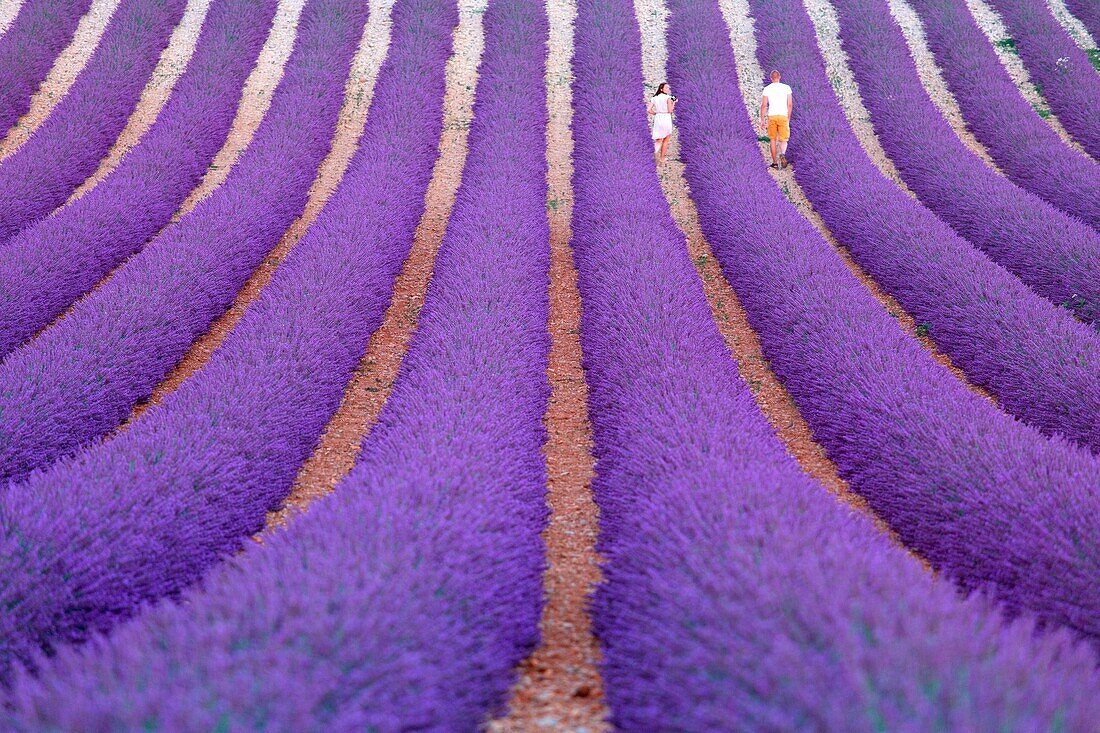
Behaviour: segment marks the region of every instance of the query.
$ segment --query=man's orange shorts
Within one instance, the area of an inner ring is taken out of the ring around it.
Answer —
[[[789,118],[784,115],[768,116],[767,131],[770,139],[785,142],[789,140],[790,132]]]

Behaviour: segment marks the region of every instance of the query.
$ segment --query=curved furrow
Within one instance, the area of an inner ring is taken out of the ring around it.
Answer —
[[[253,538],[262,542],[266,532],[278,531],[299,512],[306,510],[313,501],[332,492],[355,466],[364,440],[388,400],[421,311],[434,264],[454,202],[464,166],[479,63],[484,43],[481,0],[460,0],[458,24],[453,33],[453,51],[446,64],[443,104],[443,131],[438,140],[438,152],[423,201],[424,207],[407,255],[393,284],[391,298],[377,328],[373,331],[340,400],[340,405],[326,424],[310,457],[302,464],[283,505],[267,514],[264,530]],[[368,41],[360,49],[384,56],[389,40],[389,13],[393,0],[383,0],[372,7],[367,33],[384,34],[377,45]],[[355,99],[365,99],[370,95],[354,93]],[[171,376],[160,387],[168,386]]]
[[[1100,3],[1095,2],[1095,0],[1064,0],[1065,7],[1082,23],[1094,40],[1100,38]]]
[[[1011,180],[1057,207],[1086,221],[1100,231],[1100,163],[1064,145],[1057,135],[1021,96],[965,5],[934,0],[908,0],[920,17],[927,43],[966,119],[968,127],[985,147],[1001,169]]]
[[[594,432],[605,576],[593,606],[605,658],[603,669],[614,725],[624,731],[816,730],[821,731],[1037,729],[1060,724],[1081,730],[1097,711],[1091,695],[1099,683],[1091,654],[1062,635],[1035,638],[1030,620],[1008,623],[983,599],[959,600],[950,584],[934,580],[867,522],[801,473],[763,418],[728,355],[649,162],[650,144],[635,92],[642,88],[638,37],[626,0],[582,0],[577,18],[574,240],[583,308],[581,332]],[[692,3],[676,3],[672,18],[674,47],[723,26],[706,1],[707,14],[695,14]],[[706,103],[673,81],[684,109]],[[701,66],[715,62],[708,49],[699,50]],[[760,184],[748,177],[737,177],[732,186]]]
[[[740,301],[722,274],[714,254],[699,225],[699,215],[686,180],[676,140],[669,151],[677,155],[658,168],[658,178],[673,218],[686,240],[688,252],[698,272],[713,318],[735,362],[740,376],[748,385],[759,410],[763,413],[790,455],[794,457],[804,472],[834,494],[837,499],[866,514],[880,531],[885,532],[901,547],[895,533],[839,475],[836,464],[829,459],[823,447],[815,441],[808,425],[763,355],[758,334],[753,331]],[[641,36],[642,68],[645,79],[667,79],[667,8],[664,0],[633,0]],[[845,262],[906,331],[912,334],[917,323],[848,258]],[[827,240],[831,235],[793,180],[785,177],[786,172],[771,170],[779,176],[784,193]],[[916,337],[963,380],[964,376],[925,337]],[[743,22],[748,28],[748,40],[755,46],[746,5]],[[645,84],[651,94],[659,81],[651,83]],[[752,78],[764,78],[758,67]],[[831,239],[838,254],[845,251]],[[755,95],[760,89],[752,89],[754,106],[757,110]]]
[[[22,228],[48,214],[66,201],[77,186],[94,172],[127,122],[174,28],[184,14],[185,0],[123,0],[104,32],[94,53],[67,94],[28,141],[0,165],[0,246]]]
[[[333,137],[350,63],[360,37],[367,9],[347,0],[313,0],[302,17],[295,48],[269,110],[250,145],[223,185],[179,222],[165,230],[52,327],[8,356],[0,366],[0,484],[14,481],[120,426],[135,403],[147,398],[195,340],[229,307],[238,291],[299,214],[307,200],[309,187]]]
[[[760,60],[765,67],[781,69],[800,96],[797,131],[790,148],[796,160],[795,175],[831,231],[862,267],[894,296],[974,383],[991,391],[1005,409],[1049,434],[1062,434],[1100,454],[1100,334],[1028,289],[1022,282],[977,250],[929,211],[882,176],[861,149],[836,100],[820,56],[804,51],[814,43],[814,30],[799,0],[752,1]],[[727,85],[698,87],[694,93],[708,97],[726,92]]]
[[[1100,324],[1100,233],[1081,220],[1059,210],[991,170],[962,144],[928,97],[916,73],[902,33],[892,19],[885,0],[833,0],[840,24],[840,37],[880,142],[919,199],[956,231],[1048,300],[1073,312],[1083,322]]]
[[[125,433],[10,489],[0,502],[5,542],[21,542],[4,575],[14,580],[5,597],[21,600],[0,622],[8,641],[0,661],[30,660],[34,649],[111,627],[142,603],[181,590],[263,525],[266,512],[279,505],[333,410],[372,330],[377,324],[418,219],[440,129],[440,104],[451,23],[443,16],[434,26],[418,27],[409,14],[426,9],[420,4],[407,8],[383,76],[384,88],[394,88],[376,101],[360,157],[328,207],[244,321],[201,373]],[[299,39],[306,47],[329,48],[343,54],[360,30],[363,12],[335,0],[317,0],[305,9]],[[290,60],[287,76],[318,60],[303,54]],[[369,190],[378,192],[376,204],[364,205]],[[65,501],[75,490],[82,500],[74,506]],[[380,168],[388,172],[384,183],[373,179]],[[45,518],[42,507],[65,508]]]
[[[71,40],[81,18],[91,5],[91,0],[75,0],[61,4],[53,0],[26,0],[10,26],[0,39],[0,77],[5,81],[0,87],[0,139],[29,109],[32,95],[46,76],[60,52]]]
[[[388,24],[392,1],[370,3],[372,9],[350,69],[343,93],[343,103],[328,151],[318,166],[301,211],[237,291],[231,303],[185,351],[172,368],[144,399],[135,404],[122,429],[177,388],[188,378],[204,366],[270,281],[274,273],[309,229],[338,185],[356,151],[380,66],[384,58],[385,46],[379,48],[376,43],[379,28]]]
[[[87,10],[79,20],[69,42],[52,61],[52,66],[31,97],[28,108],[6,132],[0,140],[0,163],[19,149],[50,115],[56,105],[64,99],[93,54],[97,49],[102,36],[122,0],[92,0]]]
[[[177,83],[165,108],[143,139],[99,186],[53,215],[18,232],[6,245],[0,265],[0,359],[35,335],[98,282],[120,262],[137,251],[166,224],[190,191],[199,183],[226,136],[234,118],[241,89],[263,43],[275,11],[275,0],[215,0],[188,68]]]
[[[1044,0],[986,0],[1000,14],[1011,33],[1014,47],[1019,53],[1033,80],[1041,86],[1043,95],[1064,126],[1082,145],[1093,158],[1100,159],[1100,75],[1092,66],[1085,52],[1079,48],[1054,17]]]
[[[487,725],[485,733],[521,733],[554,725],[566,730],[605,733],[610,729],[602,678],[598,669],[601,653],[590,615],[590,594],[600,579],[599,559],[595,549],[598,532],[598,510],[591,491],[593,472],[592,439],[579,334],[581,307],[570,241],[572,213],[572,67],[576,0],[545,0],[549,37],[545,82],[548,110],[545,142],[548,170],[546,197],[550,253],[548,326],[550,345],[547,373],[551,391],[544,420],[548,435],[544,450],[547,474],[546,502],[551,514],[542,536],[547,549],[543,581],[545,601],[540,622],[540,644],[519,666],[517,680],[510,693],[507,712]]]
[[[1065,624],[1090,637],[1100,633],[1094,548],[1100,547],[1100,530],[1090,518],[1099,509],[1100,461],[1059,437],[1048,439],[967,390],[902,331],[774,185],[761,164],[754,130],[739,106],[736,69],[715,8],[713,24],[698,24],[694,37],[676,23],[671,33],[670,75],[682,98],[693,101],[679,112],[687,178],[698,203],[702,228],[762,342],[766,357],[845,479],[898,534],[904,543],[966,588],[986,588],[1014,610],[1031,609],[1045,620]],[[707,5],[678,5],[702,14]],[[726,91],[709,95],[702,88]]]
[[[537,90],[545,68],[536,48],[545,48],[545,18],[532,0],[497,0],[485,11],[486,43],[467,167],[413,343],[378,425],[366,440],[361,462],[333,494],[205,581],[203,590],[188,594],[185,604],[157,608],[81,655],[64,649],[36,679],[22,675],[16,682],[5,721],[15,731],[68,725],[94,717],[106,727],[158,726],[168,729],[251,728],[259,715],[270,728],[285,730],[475,730],[501,702],[518,659],[536,641],[542,556],[538,533],[545,519],[542,415],[546,406],[548,246],[545,207],[545,98]],[[421,25],[436,27],[439,2],[410,2]],[[174,694],[167,697],[144,681],[150,667],[165,671]]]

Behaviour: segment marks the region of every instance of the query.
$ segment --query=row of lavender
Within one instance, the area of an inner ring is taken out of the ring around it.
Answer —
[[[29,109],[32,95],[46,77],[60,51],[71,41],[81,17],[91,5],[91,0],[76,0],[60,4],[52,0],[26,0],[10,27],[0,38],[0,78],[4,78],[4,84],[0,86],[0,140]]]
[[[964,3],[933,0],[908,0],[920,16],[928,44],[971,130],[1003,172],[1014,182],[1041,197],[1049,203],[1088,222],[1095,229],[1100,229],[1100,164],[1085,154],[1067,147],[1021,95]],[[886,3],[877,3],[876,12],[890,12]]]
[[[1014,610],[1030,609],[1046,620],[1066,625],[1095,638],[1100,601],[1091,556],[1100,545],[1100,532],[1091,519],[1097,512],[1100,460],[1057,436],[1047,438],[966,389],[897,325],[807,221],[791,206],[761,168],[754,129],[739,102],[733,57],[716,8],[703,4],[694,10],[708,22],[682,26],[674,13],[669,75],[692,103],[679,114],[688,179],[699,204],[701,225],[761,340],[765,355],[848,483],[897,531],[903,541],[967,588],[986,588]],[[757,17],[768,17],[769,8],[753,3]],[[707,74],[690,59],[704,54]],[[777,226],[787,232],[785,237],[772,236]]]
[[[903,178],[921,201],[964,237],[1044,297],[1067,308],[1085,322],[1100,323],[1100,233],[1085,222],[1058,209],[999,175],[964,145],[929,98],[910,58],[903,34],[889,14],[885,0],[836,0],[841,40],[879,139]]]
[[[34,676],[20,672],[6,701],[4,724],[14,731],[73,726],[192,729],[268,727],[287,730],[471,730],[501,703],[517,662],[535,642],[541,601],[542,548],[537,536],[545,520],[542,416],[546,405],[548,232],[545,214],[545,95],[530,93],[541,86],[547,26],[537,1],[505,0],[493,4],[485,18],[487,36],[468,163],[417,331],[390,400],[363,446],[363,459],[335,494],[207,578],[201,591],[190,591],[183,605],[163,604],[81,651],[65,647]],[[407,252],[439,129],[443,58],[455,14],[432,0],[406,0],[394,8],[394,42],[380,77],[361,150],[322,218],[274,279],[238,345],[263,321],[326,319],[309,343],[293,344],[288,355],[268,342],[262,363],[304,371],[320,364],[292,362],[302,351],[335,351],[364,343],[363,324],[339,323],[341,317],[376,324],[396,265]],[[254,431],[268,419],[291,419],[303,405],[288,405],[283,415],[251,415]],[[316,396],[319,387],[298,376],[297,389]],[[226,399],[240,397],[236,385],[224,384]],[[169,402],[135,425],[173,408]],[[281,326],[267,341],[286,338]]]
[[[1100,79],[1085,53],[1077,46],[1051,13],[1045,1],[1031,0],[989,0],[990,4],[999,12],[1032,79],[1041,87],[1043,95],[1068,132],[1074,136],[1091,156],[1100,159]],[[1082,17],[1094,17],[1090,12]],[[1091,0],[1095,14],[1095,0]]]
[[[186,0],[122,0],[107,26],[94,53],[65,97],[31,138],[0,166],[0,246],[21,228],[45,216],[65,202],[76,187],[93,173],[129,118],[175,26],[183,15]]]
[[[275,0],[214,0],[206,17],[193,55],[159,116],[136,147],[129,151],[115,170],[86,195],[48,217],[20,231],[6,243],[0,263],[0,359],[34,336],[123,260],[138,250],[163,227],[203,176],[230,129],[244,82],[255,62],[275,13]]]
[[[147,398],[195,340],[230,306],[242,286],[302,210],[319,165],[330,149],[350,63],[360,38],[366,7],[349,10],[347,2],[324,2],[300,21],[294,50],[268,111],[247,148],[223,184],[177,223],[167,228],[39,337],[10,353],[0,365],[0,487],[17,481],[120,426],[136,403]]]
[[[1004,622],[999,610],[980,598],[960,601],[949,583],[933,580],[864,518],[845,508],[797,468],[759,412],[719,334],[649,161],[646,130],[630,99],[642,83],[639,39],[628,0],[586,0],[579,4],[575,58],[574,245],[582,299],[582,336],[595,444],[605,581],[593,606],[605,658],[603,670],[614,722],[621,730],[1043,730],[1055,724],[1082,731],[1100,710],[1085,700],[1099,684],[1090,652],[1059,633],[1036,639],[1031,621]],[[704,93],[710,84],[730,84],[733,70],[717,9],[709,0],[672,2],[674,85],[693,108],[735,108],[739,97],[732,88],[717,97]],[[737,166],[713,175],[737,182],[723,192],[755,217],[766,208],[738,198],[741,187],[779,194],[768,178],[758,181]],[[749,282],[771,276],[755,259],[741,257],[734,264]],[[746,125],[746,153],[760,170],[751,129]],[[791,305],[773,297],[770,308],[791,314]],[[744,239],[757,244],[769,238],[755,231]],[[790,340],[805,347],[801,328]],[[730,264],[728,246],[719,253]]]
[[[283,501],[296,472],[334,409],[371,331],[377,327],[391,282],[415,230],[439,132],[447,27],[439,41],[398,38],[385,75],[390,83],[417,91],[405,101],[383,95],[373,113],[379,120],[367,140],[392,156],[409,155],[403,172],[385,183],[397,203],[362,212],[367,176],[362,163],[348,176],[326,212],[206,367],[192,380],[120,436],[9,489],[0,501],[9,543],[17,539],[26,551],[7,557],[8,601],[16,603],[0,624],[8,633],[3,663],[28,658],[35,648],[109,627],[142,602],[179,590],[263,525],[265,513]],[[273,110],[302,108],[307,98],[339,93],[365,19],[366,9],[345,0],[315,0],[304,10],[296,48],[287,63],[286,78],[273,99]],[[328,69],[319,79],[302,75],[324,58]],[[65,509],[42,517],[41,506],[54,502]],[[76,487],[84,499],[74,506],[64,500]],[[419,66],[408,63],[408,55],[425,55]],[[66,609],[73,598],[80,599],[79,609]],[[376,241],[393,242],[390,248],[377,248]]]
[[[883,176],[860,146],[835,96],[822,59],[816,49],[814,29],[799,0],[776,0],[753,5],[760,60],[765,67],[783,69],[785,77],[797,88],[800,101],[812,112],[800,117],[790,150],[798,161],[795,176],[829,228],[859,264],[901,303],[973,382],[991,391],[1005,409],[1049,434],[1062,434],[1100,454],[1100,333],[1038,295]],[[727,93],[728,87],[698,89],[703,94]],[[881,2],[883,17],[890,23],[887,5]],[[1100,248],[1096,249],[1096,267],[1100,269]],[[927,98],[927,113],[937,114]]]

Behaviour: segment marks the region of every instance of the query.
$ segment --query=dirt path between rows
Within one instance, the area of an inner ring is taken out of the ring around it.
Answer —
[[[1080,144],[1069,135],[1040,93],[1039,87],[1031,81],[1030,76],[1017,52],[1001,43],[1011,37],[1001,18],[993,8],[982,0],[965,0],[967,7],[977,24],[991,44],[995,53],[1024,98],[1037,110],[1043,110],[1042,117],[1066,144],[1085,155],[1089,155]]]
[[[548,211],[551,253],[549,330],[551,339],[548,373],[552,393],[544,420],[549,436],[545,449],[548,479],[549,524],[543,534],[548,564],[543,578],[546,600],[540,624],[541,644],[521,665],[505,717],[490,722],[487,730],[497,733],[545,730],[587,733],[610,730],[599,667],[600,651],[588,613],[588,597],[601,577],[595,545],[598,531],[598,508],[590,491],[594,472],[591,429],[587,408],[587,388],[580,359],[580,298],[570,245],[572,202],[572,91],[573,21],[577,14],[575,0],[546,0],[550,27],[546,77],[549,119],[547,132],[548,182]]]
[[[9,0],[8,2],[0,3],[0,38],[6,33],[12,25],[22,6],[24,0]]]
[[[135,407],[123,428],[176,389],[190,376],[201,368],[243,316],[248,306],[258,297],[277,269],[316,218],[339,182],[357,148],[357,142],[362,131],[380,65],[388,47],[389,29],[389,14],[393,0],[374,0],[372,10],[351,66],[351,72],[345,86],[345,97],[330,150],[323,160],[311,185],[303,212],[292,224],[241,288],[229,309],[213,323],[206,333],[195,341],[176,366],[153,392],[149,400]]]
[[[455,199],[467,153],[467,140],[484,38],[482,23],[484,0],[459,0],[459,24],[454,33],[453,52],[447,64],[443,131],[439,145],[439,153],[425,197],[425,210],[418,225],[412,247],[395,282],[394,292],[379,329],[374,332],[337,409],[322,433],[318,446],[301,468],[283,508],[268,515],[265,532],[284,525],[296,512],[304,511],[312,501],[331,492],[355,464],[363,440],[375,422],[390,393],[418,320],[435,261]]]
[[[270,105],[274,91],[281,80],[285,65],[293,48],[297,33],[297,24],[306,0],[279,0],[271,30],[253,68],[242,89],[241,100],[225,141],[215,156],[202,180],[183,202],[171,221],[175,223],[224,182],[233,166],[247,147]]]
[[[717,325],[736,362],[741,377],[748,385],[758,405],[787,449],[806,473],[818,481],[845,503],[871,518],[878,529],[892,538],[899,546],[904,547],[896,534],[840,476],[836,465],[816,441],[808,424],[799,412],[792,397],[771,369],[763,354],[759,338],[751,326],[746,312],[726,279],[699,225],[698,215],[684,173],[684,164],[679,160],[678,142],[675,136],[668,160],[659,170],[660,181],[675,221],[685,236],[690,255],[698,270],[706,297]],[[648,90],[664,79],[667,59],[665,28],[667,13],[663,0],[635,0],[635,9],[642,32],[643,67]],[[923,559],[909,552],[927,567]]]
[[[1100,38],[1093,38],[1083,22],[1071,13],[1066,6],[1063,0],[1046,0],[1047,6],[1056,19],[1078,47],[1085,51],[1096,49],[1100,43]]]
[[[72,193],[65,205],[81,197],[99,183],[117,167],[125,154],[136,145],[154,123],[166,103],[175,85],[185,70],[195,50],[203,23],[210,7],[211,0],[188,0],[183,16],[172,34],[139,98],[138,102],[121,132],[95,172]]]
[[[796,180],[792,169],[781,170],[766,168],[787,198],[826,240],[852,273],[874,296],[904,332],[924,346],[938,363],[946,368],[967,388],[995,404],[996,400],[990,392],[970,382],[962,370],[943,352],[928,335],[918,335],[916,320],[856,262],[846,248],[836,240]],[[743,99],[750,119],[754,119],[758,109],[760,89],[752,85],[751,80],[763,80],[764,73],[757,60],[754,27],[747,0],[719,0],[734,52]],[[836,55],[841,52],[838,42],[833,52],[819,45],[833,73],[838,73],[844,93],[838,95],[852,129],[867,154],[880,170],[911,196],[916,197],[901,181],[896,169],[882,149],[865,113],[857,112],[863,108],[846,62]],[[770,159],[768,151],[761,145],[761,159],[765,165]]]
[[[97,47],[100,39],[121,0],[93,0],[88,12],[80,19],[71,42],[59,55],[48,74],[32,97],[29,108],[0,142],[0,163],[15,152],[45,120],[53,109],[65,96]]]

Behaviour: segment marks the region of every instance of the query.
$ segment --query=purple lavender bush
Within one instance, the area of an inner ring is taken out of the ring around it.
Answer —
[[[967,389],[898,326],[811,225],[786,199],[765,171],[753,126],[742,106],[732,54],[721,26],[689,24],[688,2],[677,2],[670,34],[669,76],[685,103],[678,111],[688,182],[699,206],[701,227],[761,340],[764,354],[843,477],[898,534],[902,541],[967,590],[985,589],[1015,611],[1030,609],[1046,622],[1066,625],[1086,636],[1100,636],[1099,530],[1093,518],[1100,509],[1100,460],[1060,437],[1047,438]],[[707,96],[699,90],[726,84],[730,93]]]
[[[0,597],[21,601],[15,611],[0,617],[0,663],[30,658],[33,651],[61,641],[78,641],[94,630],[105,631],[141,604],[181,590],[263,526],[266,512],[282,504],[302,463],[314,449],[387,305],[395,277],[409,249],[420,217],[442,125],[445,65],[456,15],[453,11],[424,13],[424,1],[397,7],[391,44],[360,150],[328,206],[208,364],[175,393],[116,438],[11,488],[0,501],[6,543],[16,542],[32,551],[9,553],[13,561],[1,571],[14,582]],[[355,26],[362,17],[356,12],[345,23]],[[303,42],[320,44],[321,37],[304,36]],[[333,7],[317,6],[317,13],[332,13]],[[76,492],[82,501],[67,501]]]
[[[84,196],[49,217],[20,231],[6,245],[0,265],[0,358],[34,336],[123,260],[134,253],[163,227],[201,178],[225,139],[234,118],[241,89],[259,53],[274,15],[276,0],[215,0],[210,8],[192,58],[155,123],[112,173]]]
[[[32,95],[49,73],[56,58],[72,39],[80,19],[89,8],[92,0],[75,0],[59,3],[54,0],[26,0],[8,29],[0,38],[0,79],[5,80],[0,86],[0,137],[4,136],[17,121],[29,110]]]
[[[837,0],[834,4],[838,15],[842,42],[880,142],[904,180],[924,204],[968,240],[1053,303],[1071,310],[1080,320],[1100,326],[1100,233],[1078,218],[1062,212],[993,171],[961,142],[929,97],[918,76],[902,32],[890,16],[886,4],[877,0]]]
[[[1100,43],[1100,5],[1093,0],[1064,0],[1066,7],[1076,18],[1082,22],[1094,40]]]
[[[66,95],[27,142],[0,165],[0,245],[26,225],[47,215],[65,202],[76,187],[93,173],[125,125],[184,10],[186,0],[123,0],[106,27],[95,51]]]
[[[604,653],[603,676],[615,726],[623,731],[808,731],[1051,730],[1085,731],[1100,711],[1093,693],[1099,685],[1093,654],[1061,633],[1036,638],[1030,618],[1008,623],[983,599],[958,600],[950,583],[934,580],[876,529],[800,471],[760,414],[718,332],[680,234],[674,226],[650,163],[648,133],[633,101],[642,83],[639,40],[626,0],[588,0],[579,4],[575,60],[574,243],[583,311],[581,328],[597,462],[594,490],[600,509],[605,581],[595,595],[594,618]],[[711,28],[690,4],[679,3],[677,40]],[[675,84],[685,109],[700,101]],[[706,46],[697,46],[699,63],[706,63]]]
[[[815,33],[799,0],[752,0],[760,59],[766,68],[779,68],[797,91],[801,110],[790,152],[798,159],[794,174],[828,227],[859,263],[904,306],[973,382],[990,390],[1005,409],[1048,434],[1062,434],[1100,454],[1100,334],[1041,297],[961,237],[929,211],[883,176],[863,151],[839,105],[819,54],[815,50]],[[728,80],[708,76],[690,80],[694,96],[709,97],[737,92]],[[695,11],[722,29],[722,17],[716,9]],[[707,35],[709,43],[721,43],[721,33]]]
[[[517,663],[537,640],[543,558],[539,533],[545,522],[542,418],[547,400],[548,235],[545,212],[545,100],[543,83],[546,25],[540,4],[531,0],[497,0],[485,13],[486,42],[467,167],[417,330],[391,397],[363,447],[362,460],[335,493],[212,574],[179,605],[165,603],[82,649],[64,648],[36,676],[20,673],[0,715],[5,728],[17,731],[86,725],[107,729],[239,730],[472,731],[502,704]],[[406,6],[412,22],[435,34],[442,10],[454,7],[429,0],[413,0]]]
[[[1031,78],[1041,89],[1042,94],[1067,131],[1095,158],[1100,158],[1100,78],[1084,52],[1077,46],[1054,17],[1044,0],[988,0],[998,12],[1012,36],[1012,46],[1019,54]]]
[[[301,212],[319,164],[330,148],[351,60],[361,36],[367,7],[352,0],[316,0],[302,12],[296,43],[270,107],[252,141],[220,188],[174,225],[164,231],[52,327],[10,355],[0,366],[0,486],[17,480],[119,426],[137,402],[148,397],[195,340],[231,305],[239,289]]]
[[[950,89],[958,102],[969,128],[1009,179],[1055,206],[1086,221],[1100,231],[1100,164],[1086,155],[1067,148],[1055,132],[1041,120],[1038,112],[1025,102],[964,3],[939,0],[910,0],[922,21],[927,42]]]

